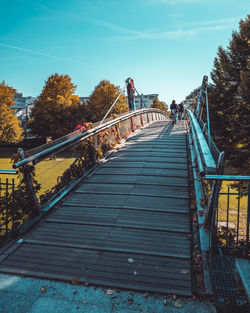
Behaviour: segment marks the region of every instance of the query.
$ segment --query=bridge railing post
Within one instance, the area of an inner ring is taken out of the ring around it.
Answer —
[[[33,184],[31,176],[29,170],[26,168],[30,165],[28,164],[27,164],[22,167],[23,171],[23,174],[26,179],[27,185],[32,195],[34,202],[34,207],[33,211],[34,215],[40,215],[40,207]],[[20,157],[23,161],[25,158],[25,154],[22,148],[20,148],[18,149]]]

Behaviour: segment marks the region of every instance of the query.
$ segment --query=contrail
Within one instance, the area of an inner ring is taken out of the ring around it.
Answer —
[[[67,61],[71,62],[75,62],[75,61],[70,59],[59,57],[58,57],[48,54],[33,50],[23,48],[15,46],[5,44],[0,42],[0,46],[6,47],[8,48],[15,49],[21,51],[30,53],[39,55],[44,56],[55,59]]]

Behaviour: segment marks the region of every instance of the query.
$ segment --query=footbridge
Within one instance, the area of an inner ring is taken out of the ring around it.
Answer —
[[[185,119],[177,121],[174,125],[166,112],[156,109],[140,109],[97,124],[87,130],[79,130],[42,146],[26,151],[19,149],[19,157],[14,166],[23,176],[24,189],[17,191],[13,187],[2,215],[1,233],[3,238],[11,238],[2,246],[0,257],[0,272],[94,285],[190,296],[193,292],[212,294],[211,266],[212,262],[211,256],[218,247],[218,200],[222,178],[223,153],[219,151],[210,137],[209,128],[202,120],[199,112],[202,98],[207,89],[203,89],[195,112],[186,108]],[[245,240],[241,247],[247,249],[249,245],[249,212],[247,222],[243,232],[238,227],[237,243],[239,247],[239,239]],[[51,182],[52,187],[42,187],[50,182],[54,170],[57,181]],[[28,192],[26,202],[21,203],[18,197]],[[16,193],[15,206],[20,203],[20,207],[13,213],[13,198]],[[248,181],[249,177],[231,177],[231,179]],[[28,211],[26,204],[32,204]],[[20,213],[26,217],[21,220]],[[58,174],[58,168],[63,172]]]

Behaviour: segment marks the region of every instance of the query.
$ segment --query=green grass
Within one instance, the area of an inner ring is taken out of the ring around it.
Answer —
[[[75,159],[72,155],[74,152],[69,153],[62,153],[58,155],[56,160],[51,160],[48,158],[39,163],[35,165],[35,169],[36,173],[35,178],[41,185],[41,189],[39,191],[37,195],[38,197],[42,194],[56,185],[58,177],[62,175],[64,171],[68,169]],[[12,155],[16,152],[16,150],[8,151],[0,151],[0,169],[5,170],[9,170],[13,169],[11,159]],[[18,184],[19,179],[17,175],[7,175],[1,174],[0,177],[3,182],[8,178],[8,180],[15,179],[15,184]]]
[[[58,155],[56,160],[51,160],[48,158],[39,163],[35,167],[36,172],[35,179],[41,184],[41,188],[37,194],[38,198],[47,191],[53,187],[57,184],[58,177],[62,175],[64,171],[68,169],[75,159],[72,155],[73,155],[73,151],[70,151],[70,153],[62,153]],[[13,169],[12,164],[11,158],[14,153],[16,153],[16,149],[14,150],[4,150],[4,151],[0,149],[0,170],[9,170]],[[12,175],[0,174],[1,183],[6,182],[6,178],[10,183],[13,177],[15,181],[15,185],[18,185],[20,179],[19,175]],[[3,210],[0,214],[0,219],[5,216],[5,212]],[[2,197],[5,193],[5,191],[0,189],[0,194]],[[11,229],[12,227],[12,222],[8,222],[8,228]],[[6,232],[3,229],[0,233],[0,236]],[[9,192],[11,193],[11,189]]]
[[[231,230],[236,229],[239,223],[239,240],[243,240],[246,239],[247,216],[248,197],[244,196],[239,198],[237,195],[229,195],[229,202],[228,199],[228,195],[220,195],[218,205],[218,222],[227,222],[228,218],[229,225]],[[222,185],[220,193],[228,193],[228,187],[229,189],[229,193],[238,193],[237,189],[233,189],[229,186],[235,182],[228,182],[224,181]],[[227,214],[227,206],[229,206],[229,210]],[[238,221],[238,216],[240,217]],[[239,211],[239,215],[238,214]]]

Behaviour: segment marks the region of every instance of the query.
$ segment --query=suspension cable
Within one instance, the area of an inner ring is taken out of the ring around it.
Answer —
[[[147,107],[145,103],[142,99],[139,93],[135,87],[134,88],[138,95],[141,101],[144,105],[147,109]]]
[[[113,107],[116,103],[123,92],[125,91],[126,86],[126,84],[122,90],[113,103],[103,118],[100,123],[99,126],[102,125],[102,124],[112,109]]]

